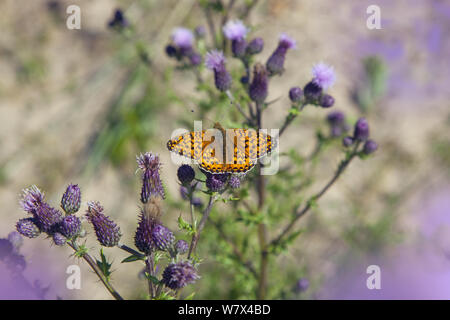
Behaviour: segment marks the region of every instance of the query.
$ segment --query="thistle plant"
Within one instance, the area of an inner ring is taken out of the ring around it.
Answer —
[[[234,12],[235,0],[226,8],[215,8],[210,1],[200,1],[208,22],[208,28],[202,26],[191,29],[184,26],[175,27],[163,49],[173,68],[181,72],[194,74],[198,96],[195,101],[201,116],[220,118],[224,127],[261,130],[265,128],[267,110],[275,108],[282,118],[276,138],[281,146],[288,133],[296,137],[294,122],[305,114],[319,114],[323,122],[316,132],[316,148],[308,155],[295,148],[275,154],[281,158],[281,168],[275,175],[263,175],[265,163],[259,161],[253,169],[245,173],[227,172],[213,173],[198,167],[198,163],[181,164],[164,163],[164,170],[174,170],[178,179],[181,200],[175,204],[166,198],[167,193],[160,175],[162,164],[159,156],[152,152],[145,152],[137,156],[137,167],[140,174],[139,209],[136,213],[135,249],[129,244],[123,244],[119,223],[108,216],[108,210],[97,201],[82,202],[79,185],[70,184],[61,199],[61,210],[54,208],[47,202],[42,191],[36,185],[25,189],[19,203],[28,216],[19,220],[16,226],[17,232],[30,239],[44,235],[51,239],[55,245],[72,247],[75,256],[84,259],[115,299],[124,298],[111,283],[111,264],[106,258],[102,249],[97,260],[82,242],[91,229],[101,246],[126,251],[131,255],[121,263],[142,263],[148,287],[148,299],[179,299],[185,297],[184,288],[194,284],[200,289],[211,270],[203,269],[203,261],[215,260],[228,281],[231,293],[224,293],[225,298],[280,298],[288,286],[296,294],[308,290],[311,281],[304,277],[289,284],[277,270],[277,261],[295,245],[303,230],[299,228],[300,219],[318,207],[320,201],[356,159],[367,159],[378,149],[377,143],[370,138],[368,120],[361,118],[352,124],[344,113],[336,109],[339,104],[331,93],[337,79],[335,68],[319,60],[311,70],[296,70],[311,75],[310,81],[286,88],[284,93],[290,102],[290,106],[276,106],[276,101],[268,101],[272,83],[277,82],[288,71],[292,51],[302,49],[295,39],[281,30],[275,48],[268,48],[266,39],[252,36],[253,29],[244,22],[254,4],[248,4]],[[328,178],[313,185],[315,166],[319,160],[329,161],[325,152],[336,154],[342,159]],[[116,11],[108,25],[120,34],[132,24],[123,11]],[[170,230],[163,221],[174,216],[173,211],[181,206],[182,212],[177,216],[178,230]],[[258,55],[265,50],[271,53],[265,62]],[[163,150],[168,137],[157,148]],[[177,101],[187,101],[188,97],[179,97]]]

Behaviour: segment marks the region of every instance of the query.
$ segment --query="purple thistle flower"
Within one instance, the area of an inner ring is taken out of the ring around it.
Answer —
[[[66,243],[66,239],[61,233],[57,232],[53,233],[52,237],[54,244],[58,246],[62,246]]]
[[[179,254],[183,254],[187,252],[189,250],[189,246],[187,242],[184,240],[178,240],[175,245],[176,252]]]
[[[191,52],[188,57],[190,62],[193,66],[197,66],[201,64],[202,60],[202,56],[199,53],[195,52]]]
[[[208,174],[206,180],[206,186],[210,191],[217,192],[221,190],[225,187],[225,183],[228,176],[229,175],[223,174]]]
[[[225,66],[226,59],[221,51],[213,50],[206,54],[205,63],[206,67],[214,71],[215,85],[217,89],[223,92],[227,90],[231,87],[231,83],[232,79],[231,76],[226,69]]]
[[[164,191],[160,177],[160,173],[159,171],[161,166],[159,156],[151,153],[152,152],[147,152],[144,154],[142,154],[136,157],[139,169],[141,169],[142,173],[141,203],[147,203],[150,197],[157,196],[163,198],[165,197]]]
[[[344,124],[345,120],[345,114],[339,111],[335,111],[330,113],[329,113],[327,117],[327,121],[328,121],[330,125],[334,126],[335,125],[340,125]]]
[[[300,101],[302,99],[303,95],[303,90],[299,87],[292,87],[289,91],[289,97],[291,101],[291,102],[295,103]]]
[[[81,203],[81,191],[77,184],[70,184],[63,195],[61,201],[61,205],[62,209],[67,213],[65,214],[71,214],[75,213],[79,210]]]
[[[285,34],[281,34],[280,36],[278,45],[276,49],[273,53],[269,58],[266,64],[266,67],[270,74],[270,75],[281,74],[284,70],[284,63],[286,54],[289,49],[294,49],[296,46],[296,42]]]
[[[326,90],[332,86],[335,83],[336,77],[334,70],[334,68],[323,63],[319,63],[315,65],[314,65],[312,69],[313,78],[312,82],[316,84],[324,90]]]
[[[262,52],[262,51],[264,47],[264,41],[262,38],[258,37],[250,41],[248,45],[246,50],[247,54],[253,55]]]
[[[241,183],[241,181],[239,177],[235,175],[232,175],[229,179],[228,183],[229,185],[232,189],[236,189],[240,187]]]
[[[7,239],[9,240],[13,247],[15,252],[18,252],[20,248],[23,244],[23,238],[17,231],[13,231],[9,233]]]
[[[360,118],[355,125],[354,132],[354,139],[362,141],[367,140],[369,136],[369,126],[367,120],[364,118]]]
[[[179,48],[182,49],[188,49],[192,48],[193,43],[194,39],[194,35],[193,35],[192,31],[186,28],[178,27],[179,28],[175,28],[171,35],[173,43]]]
[[[268,79],[267,72],[265,68],[261,63],[256,63],[254,68],[253,75],[253,79],[249,87],[249,95],[252,100],[258,103],[263,103],[268,95]]]
[[[168,251],[173,246],[175,239],[175,237],[173,233],[166,227],[160,224],[156,224],[152,230],[152,239],[156,249],[163,251]]]
[[[186,185],[190,183],[194,180],[195,176],[195,172],[193,168],[190,165],[184,164],[178,168],[177,174],[178,178],[182,184],[186,184]]]
[[[38,227],[36,223],[35,218],[23,218],[25,219],[20,219],[16,224],[16,230],[22,235],[28,238],[36,238],[41,232]]]
[[[41,191],[37,186],[34,185],[30,187],[23,190],[23,193],[19,202],[23,209],[24,210],[29,213],[34,213],[35,210],[44,203],[44,195]]]
[[[241,58],[245,56],[246,52],[247,44],[246,40],[242,38],[243,39],[232,40],[232,52],[235,57]]]
[[[165,285],[171,289],[175,290],[180,289],[184,287],[189,284],[194,283],[199,277],[194,266],[188,261],[181,261],[181,262],[169,264],[163,272],[162,281]]]
[[[237,40],[244,39],[246,36],[248,32],[248,28],[244,25],[242,21],[238,20],[229,20],[223,27],[223,32],[226,37],[231,40]]]
[[[352,145],[353,145],[354,141],[355,140],[351,137],[349,136],[345,137],[344,137],[342,141],[344,147],[348,147]]]
[[[69,215],[65,217],[64,217],[60,224],[58,229],[64,236],[68,238],[72,238],[77,235],[78,235],[81,230],[81,222],[79,218],[73,215]]]
[[[166,46],[165,51],[168,56],[172,58],[177,56],[178,52],[176,48],[172,45],[171,46],[170,44]]]
[[[34,211],[33,215],[35,219],[37,225],[41,231],[47,232],[51,232],[56,225],[62,220],[63,214],[58,210],[54,208],[49,206],[47,203],[43,203]]]
[[[328,108],[333,106],[335,101],[334,97],[328,94],[325,94],[321,96],[320,101],[320,106],[324,108]]]
[[[305,86],[303,90],[305,95],[306,99],[311,103],[317,102],[320,98],[322,94],[322,88],[315,83],[311,81],[305,85]]]
[[[120,29],[124,28],[128,26],[128,21],[125,17],[122,10],[120,9],[116,9],[114,13],[113,18],[108,22],[108,26],[111,28],[116,28]]]
[[[92,224],[94,228],[97,238],[101,245],[107,247],[112,247],[117,245],[121,237],[120,228],[109,217],[104,215],[102,205],[97,201],[88,202],[88,209],[86,213],[86,217]]]
[[[156,223],[154,219],[148,215],[143,212],[140,215],[137,229],[135,233],[135,244],[138,250],[146,254],[150,254],[152,250],[153,250],[155,246],[152,237],[152,231]]]
[[[374,153],[378,148],[378,144],[374,141],[369,139],[369,140],[366,141],[363,147],[363,152],[367,155]]]

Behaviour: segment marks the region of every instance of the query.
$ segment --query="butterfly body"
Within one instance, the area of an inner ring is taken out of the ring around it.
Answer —
[[[167,146],[169,150],[185,157],[192,159],[204,170],[214,174],[219,173],[245,173],[254,167],[258,159],[266,155],[272,151],[274,146],[274,139],[269,135],[253,129],[224,129],[217,123],[214,129],[188,132],[168,141]]]

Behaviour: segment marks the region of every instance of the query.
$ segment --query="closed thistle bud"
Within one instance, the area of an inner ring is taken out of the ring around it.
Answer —
[[[88,202],[88,209],[86,213],[87,219],[91,222],[93,226],[98,240],[102,246],[108,247],[112,247],[117,245],[121,237],[120,229],[115,222],[108,217],[104,215],[102,206],[96,201]]]
[[[184,287],[189,284],[194,283],[199,277],[194,266],[190,262],[186,261],[181,261],[181,262],[169,264],[163,272],[162,281],[165,285],[171,289],[175,290],[180,289]]]
[[[311,81],[312,82],[307,83],[304,88],[304,94],[306,98],[309,102],[317,102],[320,97],[321,97],[322,93],[322,88],[315,83]]]
[[[113,18],[108,22],[108,26],[111,28],[123,29],[124,28],[128,26],[128,21],[125,17],[122,10],[120,9],[116,9],[114,13]]]
[[[184,240],[178,240],[175,245],[176,252],[179,254],[183,254],[187,252],[189,248],[189,247],[188,243]]]
[[[253,79],[249,87],[249,95],[252,100],[258,103],[263,103],[267,97],[268,93],[268,78],[267,73],[265,67],[261,64],[257,63],[254,68],[253,75]]]
[[[253,55],[262,52],[264,46],[264,42],[262,38],[258,37],[250,41],[248,45],[247,46],[247,54]]]
[[[223,174],[209,174],[206,179],[206,186],[210,191],[217,192],[223,189],[225,186],[227,175]]]
[[[64,236],[68,238],[72,238],[77,235],[78,235],[81,230],[81,222],[79,218],[73,215],[69,215],[65,217],[64,217],[59,226],[59,230]]]
[[[266,64],[266,67],[270,75],[281,74],[284,70],[284,63],[286,54],[289,49],[296,47],[296,42],[285,34],[281,34],[279,40],[278,46],[271,56],[269,58]]]
[[[343,125],[345,121],[345,114],[339,111],[335,111],[328,114],[327,119],[328,123],[332,126],[338,126]]]
[[[241,181],[239,177],[234,175],[232,175],[229,179],[228,183],[232,189],[236,189],[240,187],[241,183]]]
[[[166,46],[165,51],[168,56],[169,57],[174,58],[172,57],[176,57],[178,52],[175,46],[169,44],[169,45]]]
[[[61,233],[57,232],[53,233],[52,237],[54,244],[58,246],[62,246],[66,243],[66,239]]]
[[[367,155],[374,153],[378,148],[378,144],[375,141],[371,140],[367,140],[364,145],[363,148],[363,152]]]
[[[303,90],[299,87],[292,87],[289,91],[289,97],[291,101],[291,102],[295,103],[300,101],[302,99],[303,95]]]
[[[141,214],[138,225],[135,235],[135,245],[138,249],[140,251],[146,254],[151,253],[155,246],[154,245],[152,237],[152,230],[155,224],[153,220],[143,214]]]
[[[333,106],[335,101],[335,100],[332,96],[328,94],[325,94],[321,96],[320,101],[320,106],[324,108],[328,108]]]
[[[364,118],[360,118],[355,125],[354,132],[354,139],[362,141],[367,140],[369,136],[369,126],[367,120]]]
[[[246,40],[242,38],[243,39],[232,40],[232,52],[235,57],[241,58],[245,56],[246,52],[247,44]]]
[[[35,211],[33,215],[35,219],[37,225],[41,231],[46,232],[51,232],[58,223],[60,223],[64,215],[58,210],[49,206],[47,203],[44,203],[38,207]]]
[[[79,187],[75,184],[70,184],[63,195],[61,201],[61,205],[62,209],[67,213],[65,214],[71,214],[75,213],[79,210],[81,203],[81,192]]]
[[[156,249],[163,251],[167,251],[171,248],[172,248],[175,240],[175,236],[174,235],[168,228],[160,224],[156,224],[152,230],[152,239]]]
[[[352,145],[353,145],[354,141],[355,140],[351,137],[349,136],[345,137],[344,137],[342,141],[344,147],[348,147]]]
[[[192,182],[194,180],[195,176],[195,172],[193,168],[190,165],[184,164],[178,168],[177,174],[178,178],[182,184],[188,184]]]
[[[139,169],[142,171],[141,179],[142,177],[141,200],[142,203],[147,203],[150,197],[159,197],[164,198],[165,196],[164,189],[160,177],[160,169],[161,165],[160,163],[159,156],[150,152],[146,152],[145,154],[142,154],[136,157]]]
[[[214,50],[207,53],[205,60],[205,64],[207,68],[214,71],[215,86],[219,90],[223,92],[230,89],[232,80],[231,76],[228,72],[225,67],[225,57],[221,51]]]
[[[22,235],[28,238],[36,238],[41,232],[36,224],[35,219],[33,218],[23,218],[25,219],[20,219],[16,224],[16,230]]]

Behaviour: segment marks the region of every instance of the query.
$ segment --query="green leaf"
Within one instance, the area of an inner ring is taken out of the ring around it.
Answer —
[[[186,231],[188,235],[192,235],[196,232],[195,231],[192,225],[185,221],[180,215],[178,219],[178,226],[180,230],[182,230]]]
[[[191,294],[187,296],[184,300],[193,300],[194,296],[195,296],[195,292],[192,292]]]
[[[154,276],[151,275],[146,272],[145,275],[153,284],[158,285],[161,283],[160,280],[159,280]]]
[[[101,261],[97,260],[96,261],[97,265],[100,269],[105,277],[106,277],[108,280],[111,274],[111,273],[110,269],[112,264],[108,263],[108,262],[103,252],[103,247],[102,249],[101,247],[100,252]]]
[[[132,262],[140,260],[144,260],[144,258],[145,257],[141,256],[132,255],[122,260],[121,263],[125,263]]]

